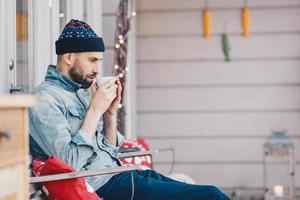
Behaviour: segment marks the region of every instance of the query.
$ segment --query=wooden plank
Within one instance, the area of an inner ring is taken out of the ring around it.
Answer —
[[[138,16],[138,25],[137,27],[139,36],[175,35],[198,35],[203,34],[202,14],[201,11],[197,11],[191,10],[193,11],[167,12],[141,12]],[[265,9],[251,10],[251,32],[255,34],[258,33],[265,33],[269,32],[273,33],[290,32],[300,32],[300,24],[297,22],[300,17],[300,7],[291,8],[285,9],[278,8],[270,9]],[[241,18],[241,9],[236,9],[234,10],[216,10],[211,12],[212,18],[212,30],[213,34],[220,34],[224,32],[224,25],[227,21],[226,28],[226,33],[240,34],[242,33]]]
[[[0,197],[0,200],[16,200],[17,198],[17,192],[14,192],[6,196],[2,197]]]
[[[181,164],[176,164],[173,172],[183,173],[191,177],[199,184],[210,184],[215,185],[219,187],[223,187],[242,188],[263,188],[263,164],[224,164],[220,165],[208,164],[183,163]],[[163,164],[155,163],[155,169],[163,173],[167,173],[172,165],[170,164]],[[299,163],[296,167],[296,187],[300,187],[300,166]]]
[[[268,113],[264,112],[260,113],[255,113],[244,113],[138,113],[137,123],[139,136],[149,138],[166,138],[170,137],[179,138],[191,138],[195,137],[202,138],[223,138],[242,137],[246,138],[257,137],[265,137],[269,135],[271,131],[279,128],[287,130],[288,135],[299,136],[300,130],[300,112],[274,113]]]
[[[174,111],[231,111],[247,110],[251,112],[253,110],[291,110],[300,109],[300,93],[298,92],[300,88],[297,86],[283,87],[285,86],[267,87],[259,86],[261,87],[208,87],[200,88],[196,87],[176,88],[144,88],[138,90],[138,111],[142,112],[153,111],[163,111],[167,112]]]
[[[198,36],[192,36],[188,37],[156,37],[138,38],[138,56],[139,61],[170,61],[206,59],[224,59],[221,44],[221,37],[213,37],[212,39],[208,40]],[[251,59],[282,58],[299,57],[300,47],[300,34],[286,34],[282,35],[256,35],[246,39],[240,36],[230,36],[229,38],[231,49],[231,55],[232,59]]]
[[[6,197],[11,195],[18,198],[14,199],[16,200],[20,200],[27,199],[26,197],[27,191],[26,193],[26,188],[24,188],[25,181],[24,177],[27,176],[29,171],[25,171],[28,173],[24,174],[24,163],[20,164],[14,165],[4,168],[1,168],[0,173],[0,186],[1,184],[0,193],[0,199],[7,200]]]
[[[0,108],[18,108],[27,107],[31,107],[36,105],[37,101],[35,97],[31,95],[19,95],[15,94],[17,95],[1,95],[0,98]]]
[[[205,0],[185,0],[184,4],[181,0],[138,0],[137,3],[139,12],[140,11],[154,11],[164,10],[193,9],[198,9],[203,8],[205,4]],[[300,4],[299,0],[287,0],[283,1],[277,0],[276,1],[272,0],[263,0],[265,1],[257,0],[252,0],[247,2],[250,7],[274,7],[295,6],[299,6]],[[212,8],[240,8],[245,5],[243,0],[228,0],[224,1],[214,0],[210,0],[208,5]]]
[[[258,60],[260,61],[251,61],[247,62],[243,61],[227,62],[220,61],[204,62],[151,62],[139,63],[138,72],[138,86],[141,88],[146,87],[181,86],[196,85],[200,86],[213,85],[236,85],[251,84],[255,85],[264,84],[300,84],[300,60],[268,60],[264,61]]]
[[[172,138],[174,137],[166,138],[146,139],[146,141],[152,149],[158,149],[173,148],[175,153],[175,161],[181,163],[187,162],[214,163],[218,164],[235,163],[263,163],[263,145],[267,138],[184,138],[184,136],[180,138]],[[154,156],[154,163],[159,162],[172,162],[172,155],[170,150],[165,152],[161,152]],[[296,138],[292,138],[294,143],[295,149],[295,159],[300,162],[300,137]]]

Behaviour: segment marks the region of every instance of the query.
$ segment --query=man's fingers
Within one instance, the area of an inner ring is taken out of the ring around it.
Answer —
[[[93,93],[95,93],[96,92],[98,87],[97,84],[94,83],[91,87],[92,94]]]
[[[113,101],[116,97],[117,96],[116,93],[110,93],[109,95],[108,93],[108,98],[112,100]]]
[[[115,83],[117,79],[116,77],[114,78],[113,78],[105,82],[100,86],[106,88],[107,88],[112,86],[114,83],[115,85]]]
[[[114,85],[112,86],[108,88],[107,87],[107,91],[112,92],[116,92],[117,91],[117,87],[118,86]]]

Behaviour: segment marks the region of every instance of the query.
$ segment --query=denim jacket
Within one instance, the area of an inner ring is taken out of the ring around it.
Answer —
[[[93,139],[87,136],[87,133],[80,129],[89,105],[90,93],[86,90],[80,89],[81,85],[69,79],[58,71],[55,66],[49,65],[45,80],[33,90],[33,94],[38,98],[38,105],[29,109],[30,129],[30,148],[32,156],[44,159],[52,155],[56,156],[77,170],[86,170],[106,168],[116,167],[120,163],[117,157],[118,147],[110,145],[103,134],[103,119],[99,120],[97,131]],[[106,183],[114,174],[89,177],[85,178],[89,184],[96,190]],[[125,139],[120,133],[117,133],[118,145]]]

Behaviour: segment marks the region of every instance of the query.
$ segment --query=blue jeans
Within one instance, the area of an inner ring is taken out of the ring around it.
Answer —
[[[152,170],[146,170],[144,171],[137,171],[121,173],[114,176],[104,185],[96,191],[98,195],[106,200],[130,200],[132,193],[132,177],[134,182],[134,200],[228,200],[230,199],[215,186],[197,185],[188,184],[180,182],[174,180],[164,176]]]

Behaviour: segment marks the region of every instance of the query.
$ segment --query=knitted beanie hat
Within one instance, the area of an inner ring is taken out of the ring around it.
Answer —
[[[72,19],[69,23],[67,23],[57,41],[55,42],[56,46],[56,54],[59,55],[66,53],[85,52],[89,52],[93,51],[100,52],[104,52],[105,50],[104,42],[103,42],[102,38],[97,35],[87,23],[77,20]]]

